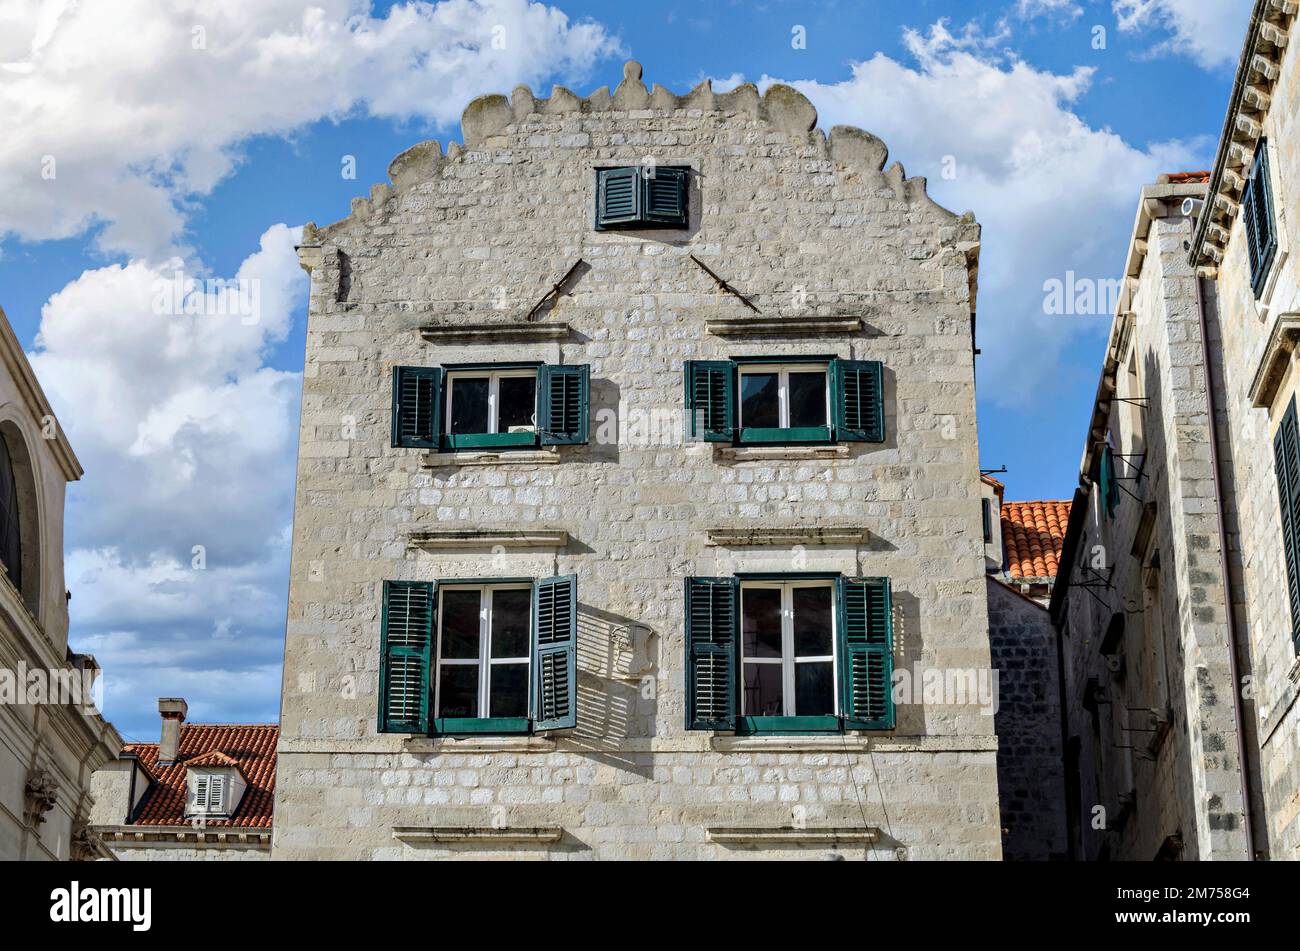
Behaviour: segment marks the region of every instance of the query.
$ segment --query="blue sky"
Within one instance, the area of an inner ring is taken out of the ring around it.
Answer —
[[[681,93],[707,77],[720,89],[740,81],[792,83],[815,102],[823,125],[857,124],[881,136],[910,175],[926,175],[934,198],[956,211],[973,210],[984,226],[979,314],[979,412],[983,466],[1006,467],[1009,498],[1061,498],[1072,493],[1109,315],[1054,317],[1042,313],[1044,280],[1119,276],[1140,187],[1161,172],[1210,166],[1248,13],[1249,0],[1074,0],[644,3],[454,0],[433,4],[232,0],[200,22],[181,0],[129,0],[101,5],[18,2],[0,6],[0,304],[25,346],[88,473],[70,492],[66,536],[75,648],[95,652],[107,671],[105,712],[132,738],[154,738],[158,695],[185,695],[199,721],[269,721],[277,717],[298,400],[306,311],[305,282],[291,250],[298,226],[340,219],[404,148],[424,138],[458,139],[460,109],[475,95],[528,83],[543,96],[557,82],[583,93],[618,81],[625,58],[642,61],[646,80]],[[149,303],[158,282],[179,270],[188,277],[255,277],[260,283],[257,320],[161,317]],[[356,179],[341,174],[347,156],[355,159]]]

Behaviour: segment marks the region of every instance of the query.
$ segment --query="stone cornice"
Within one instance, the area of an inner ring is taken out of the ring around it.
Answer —
[[[439,551],[493,548],[564,548],[568,543],[569,537],[567,531],[556,529],[541,529],[523,530],[458,528],[454,529],[430,529],[411,532],[408,542],[409,547],[429,551]]]
[[[705,324],[707,332],[721,336],[764,336],[787,335],[842,334],[856,333],[862,329],[863,320],[856,316],[824,316],[811,315],[787,317],[720,317],[707,319]]]
[[[393,827],[392,838],[409,843],[452,844],[542,844],[559,842],[565,831],[559,826],[541,827],[511,827],[497,828],[489,826],[444,826],[440,827]]]
[[[856,526],[826,526],[807,525],[794,527],[747,526],[735,527],[717,527],[706,529],[709,545],[727,547],[747,547],[809,545],[851,545],[864,544],[870,540],[870,533],[867,528]]]
[[[1300,313],[1286,313],[1278,316],[1274,322],[1266,345],[1247,394],[1255,408],[1266,408],[1271,405],[1276,391],[1300,339]]]
[[[759,845],[788,844],[857,845],[877,843],[880,838],[880,828],[870,826],[852,827],[799,828],[792,827],[710,827],[706,830],[709,841],[721,844],[755,844]]]
[[[119,845],[148,847],[161,843],[201,847],[243,846],[248,845],[269,849],[273,830],[262,828],[247,829],[239,828],[203,829],[188,825],[165,826],[161,825],[129,825],[93,826],[92,831],[105,842]]]
[[[52,454],[67,481],[77,481],[85,473],[61,427],[2,308],[0,308],[0,356],[32,416],[38,430],[45,432],[48,423],[53,423],[52,438],[48,438]]]
[[[1208,201],[1192,243],[1189,259],[1195,268],[1215,269],[1223,260],[1232,226],[1239,209],[1244,185],[1272,98],[1273,87],[1280,73],[1280,62],[1287,46],[1297,10],[1297,0],[1256,0],[1235,80],[1210,182]]]
[[[421,336],[428,342],[441,344],[506,340],[514,342],[563,340],[569,337],[572,331],[568,323],[544,322],[508,322],[500,321],[459,323],[447,320],[423,324],[419,329]]]

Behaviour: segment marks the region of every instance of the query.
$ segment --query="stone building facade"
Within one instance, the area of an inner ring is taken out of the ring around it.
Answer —
[[[633,62],[614,93],[483,96],[464,112],[464,144],[421,143],[394,159],[389,177],[329,228],[306,227],[300,252],[311,286],[272,857],[419,859],[464,857],[998,859],[1000,851],[994,719],[973,694],[889,693],[888,671],[941,670],[962,685],[990,672],[972,352],[979,225],[938,207],[872,135],[849,127],[819,131],[812,104],[787,86],[714,93],[706,82],[685,97],[645,86]]]
[[[159,698],[160,736],[159,743],[129,743],[117,758],[96,771],[91,781],[95,801],[90,817],[91,831],[111,858],[124,861],[253,861],[270,859],[278,729],[275,724],[187,724],[188,704],[182,698]]]
[[[1234,84],[1223,135],[1194,234],[1190,236],[1190,259],[1203,279],[1206,310],[1215,345],[1210,349],[1220,413],[1220,480],[1224,487],[1224,519],[1229,539],[1232,622],[1239,645],[1240,695],[1249,715],[1249,755],[1259,758],[1258,788],[1252,790],[1254,852],[1275,859],[1300,859],[1300,663],[1297,659],[1300,627],[1300,540],[1297,536],[1300,447],[1293,408],[1297,386],[1295,349],[1300,336],[1300,76],[1295,0],[1257,0]]]
[[[996,725],[998,740],[998,775],[1004,858],[1013,861],[1061,860],[1068,858],[1060,658],[1057,633],[1049,617],[1047,597],[1054,582],[1070,504],[1057,501],[1003,501],[1003,485],[986,477],[996,488],[997,507],[989,536],[988,608],[991,661],[998,674]]]
[[[1072,855],[1082,859],[1245,859],[1250,853],[1246,807],[1252,763],[1246,751],[1249,710],[1239,702],[1226,581],[1226,534],[1221,521],[1207,358],[1213,340],[1201,306],[1205,289],[1186,257],[1209,173],[1170,175],[1143,189],[1088,433],[1051,608],[1061,634],[1067,724],[1066,769]]]
[[[0,539],[0,860],[60,860],[96,857],[100,849],[87,832],[91,773],[121,750],[121,737],[100,715],[96,704],[98,669],[93,657],[73,653],[68,647],[68,598],[63,569],[63,522],[66,485],[82,476],[81,468],[4,313],[0,310]]]

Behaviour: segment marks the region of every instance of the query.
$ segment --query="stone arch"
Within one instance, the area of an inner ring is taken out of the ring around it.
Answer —
[[[19,591],[28,610],[39,619],[42,581],[41,516],[35,459],[25,434],[14,419],[0,419],[0,471],[0,486],[6,483],[12,473],[12,498],[6,500],[0,487],[0,505],[6,505],[6,512],[0,512],[0,532],[4,532],[9,516],[16,515],[16,530],[10,537],[13,543],[7,547],[4,536],[0,534],[0,558],[11,548],[17,548],[18,562],[14,570],[5,569],[8,579]]]

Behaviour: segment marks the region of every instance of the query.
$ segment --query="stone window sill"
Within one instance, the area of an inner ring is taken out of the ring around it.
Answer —
[[[409,737],[402,742],[403,752],[414,754],[449,753],[535,752],[548,753],[556,750],[556,741],[551,737],[520,736],[456,736],[434,737]]]
[[[721,844],[809,844],[842,845],[873,844],[880,840],[880,829],[875,827],[838,827],[816,828],[774,827],[711,827],[707,829],[708,840]]]
[[[846,445],[784,446],[776,445],[750,445],[748,446],[715,446],[715,453],[721,460],[738,462],[749,461],[795,461],[843,459],[850,457],[850,448]]]
[[[548,447],[543,449],[537,449],[510,451],[490,450],[469,450],[457,452],[428,452],[421,455],[421,464],[428,468],[498,465],[544,465],[555,464],[560,461],[558,447]]]
[[[484,826],[467,826],[463,827],[394,827],[392,833],[394,839],[410,843],[451,844],[495,843],[503,844],[552,843],[560,841],[564,830],[560,827],[533,827],[499,828]]]

